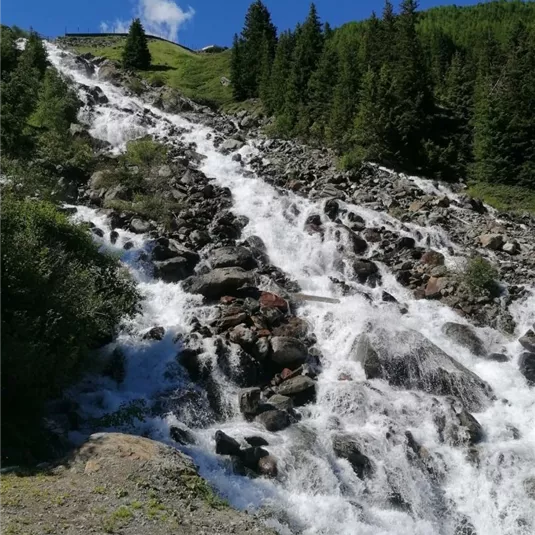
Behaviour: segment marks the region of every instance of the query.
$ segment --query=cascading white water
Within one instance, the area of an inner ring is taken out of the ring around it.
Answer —
[[[316,403],[302,409],[302,421],[281,432],[269,433],[256,424],[244,421],[237,410],[237,388],[221,376],[219,380],[229,406],[229,418],[216,426],[202,419],[204,396],[175,362],[178,346],[174,337],[189,332],[192,316],[208,318],[212,309],[202,306],[202,298],[184,293],[179,285],[154,280],[139,259],[139,252],[148,246],[145,238],[121,230],[116,246],[101,238],[102,246],[119,252],[130,267],[146,299],[142,313],[124,325],[116,343],[127,356],[127,379],[119,386],[107,379],[90,378],[75,391],[86,417],[98,418],[127,404],[144,400],[148,405],[175,396],[179,406],[175,413],[155,412],[135,429],[160,440],[168,440],[170,425],[190,426],[197,443],[184,449],[200,465],[200,472],[234,505],[241,508],[264,507],[268,521],[283,533],[325,534],[468,535],[470,531],[456,531],[464,515],[479,535],[526,535],[535,532],[535,507],[523,488],[523,479],[535,475],[535,390],[528,387],[517,366],[520,347],[490,328],[477,330],[489,347],[504,347],[511,360],[500,363],[480,359],[442,334],[441,327],[446,321],[463,321],[451,310],[437,302],[414,299],[384,266],[381,286],[367,290],[372,302],[360,295],[342,296],[329,277],[346,280],[351,276],[328,229],[323,240],[302,230],[307,216],[322,212],[322,203],[279,192],[258,177],[245,178],[241,165],[215,150],[207,135],[211,129],[159,111],[107,83],[99,82],[77,70],[73,57],[50,44],[46,45],[53,65],[82,85],[100,85],[110,102],[82,113],[81,119],[89,123],[92,135],[110,142],[115,150],[121,150],[127,140],[147,134],[164,135],[173,127],[187,128],[184,140],[196,142],[198,152],[206,156],[201,171],[232,191],[234,212],[250,219],[243,236],[256,235],[264,239],[271,262],[289,274],[309,294],[338,297],[340,304],[305,303],[298,313],[310,323],[323,355]],[[492,385],[497,399],[475,416],[484,428],[485,438],[479,446],[479,463],[468,460],[467,450],[441,441],[434,421],[442,401],[424,392],[397,390],[380,380],[366,381],[362,367],[349,357],[354,338],[370,324],[382,326],[393,337],[397,329],[415,329]],[[221,429],[237,439],[253,434],[267,438],[270,452],[279,460],[280,476],[277,481],[236,476],[222,458],[214,454],[214,430]],[[351,205],[350,210],[377,224],[395,229],[443,252],[449,262],[455,262],[455,249],[441,229],[404,226],[386,214]],[[331,446],[332,435],[342,432],[359,435],[376,469],[367,483],[358,478],[347,461],[336,459]],[[407,458],[404,439],[406,430],[431,454],[435,475],[434,479]],[[535,321],[535,297],[512,308],[521,332]],[[75,218],[91,221],[110,232],[105,217],[90,209],[80,207]],[[140,334],[157,324],[167,328],[163,341],[142,341]],[[180,412],[182,393],[197,396],[199,413]],[[380,295],[385,289],[408,307],[403,316],[395,304],[381,302]],[[256,150],[250,144],[240,150],[245,159]],[[134,242],[134,248],[124,253],[122,245],[127,239]],[[206,345],[204,358],[214,358],[215,350]],[[393,496],[401,503],[407,507],[392,507]],[[433,187],[414,178],[415,184],[428,188]],[[154,115],[148,121],[144,107]],[[195,421],[205,424],[202,428],[194,428]]]

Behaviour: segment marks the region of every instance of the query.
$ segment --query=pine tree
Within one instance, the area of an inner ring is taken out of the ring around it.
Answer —
[[[357,60],[359,47],[358,41],[351,36],[347,36],[339,45],[338,59],[338,72],[337,81],[334,87],[330,115],[328,136],[330,143],[335,145],[344,150],[348,148],[348,144],[352,135],[352,128],[358,107],[360,78],[360,67]]]
[[[250,5],[246,17],[240,40],[235,40],[233,46],[233,62],[232,75],[235,80],[233,84],[236,93],[241,100],[258,96],[261,78],[272,61],[274,56],[277,38],[276,29],[271,20],[271,16],[267,8],[261,0],[257,0]]]
[[[151,63],[151,57],[145,32],[143,27],[139,18],[135,18],[130,27],[123,52],[122,59],[123,68],[128,69],[136,69],[145,70],[149,68]]]
[[[513,29],[509,40],[507,57],[497,81],[489,74],[479,73],[475,122],[475,175],[477,179],[489,182],[499,182],[534,187],[535,183],[535,124],[533,120],[533,110],[535,110],[535,49],[533,38],[523,24],[519,23]]]
[[[1,56],[0,60],[1,76],[1,80],[7,80],[10,74],[16,67],[19,54],[15,44],[15,36],[11,29],[3,26],[0,35],[0,50]]]
[[[383,43],[381,32],[380,22],[375,13],[373,11],[370,18],[367,22],[362,41],[363,42],[360,53],[362,62],[367,68],[370,67],[378,72],[383,62],[384,50],[386,51],[386,47],[392,47],[393,43]]]
[[[267,104],[268,110],[280,114],[285,107],[285,103],[289,88],[289,81],[292,64],[292,57],[294,45],[294,37],[292,33],[288,31],[282,33],[279,38],[271,71],[269,96],[270,100]]]
[[[382,15],[382,19],[380,25],[380,46],[382,50],[381,57],[383,63],[388,62],[392,63],[395,59],[396,55],[396,43],[397,39],[396,34],[396,17],[392,3],[388,0],[386,0]]]
[[[243,63],[243,44],[237,36],[235,33],[231,53],[230,70],[232,87],[233,97],[236,101],[241,101],[247,98],[243,81],[244,66]]]
[[[47,68],[48,64],[47,54],[41,39],[35,31],[31,31],[26,44],[24,56],[24,59],[31,67],[36,69],[41,77],[43,76]]]

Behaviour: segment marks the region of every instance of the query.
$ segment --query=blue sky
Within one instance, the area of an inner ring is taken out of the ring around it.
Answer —
[[[2,0],[1,20],[3,24],[15,24],[24,28],[32,27],[44,35],[52,37],[63,34],[65,30],[98,32],[101,28],[114,28],[119,30],[130,22],[133,16],[140,15],[147,29],[172,39],[192,48],[198,48],[210,44],[231,45],[233,33],[241,31],[244,15],[251,0],[57,0]],[[380,14],[384,0],[315,0],[321,19],[337,26],[349,21],[368,17],[373,10]],[[275,24],[279,30],[290,28],[306,17],[310,0],[263,0],[271,12]],[[477,3],[477,0],[420,0],[420,9],[446,4],[468,5]]]

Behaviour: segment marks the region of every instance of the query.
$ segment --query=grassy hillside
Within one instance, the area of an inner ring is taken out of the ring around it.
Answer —
[[[209,101],[218,105],[229,103],[232,99],[231,87],[221,85],[221,76],[229,77],[230,67],[230,50],[217,53],[208,53],[204,54],[191,52],[177,45],[159,40],[149,39],[149,47],[152,57],[152,69],[140,73],[149,80],[157,78],[166,84],[182,91],[186,96],[199,100]],[[77,52],[82,53],[89,52],[97,56],[102,56],[115,60],[120,60],[125,40],[123,37],[89,38],[78,39],[74,47]]]

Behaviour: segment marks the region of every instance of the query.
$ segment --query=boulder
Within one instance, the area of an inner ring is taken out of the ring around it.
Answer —
[[[361,480],[368,476],[373,472],[373,467],[371,462],[368,457],[361,452],[358,444],[352,437],[345,435],[335,435],[332,440],[332,445],[335,455],[340,458],[345,459],[349,462],[354,471]]]
[[[260,401],[261,393],[261,389],[257,387],[250,387],[252,388],[242,389],[239,394],[239,402],[240,410],[244,415],[249,416],[253,416],[257,413]]]
[[[230,153],[228,152],[236,151],[240,149],[244,146],[245,142],[235,139],[228,139],[222,143],[220,147],[221,152],[225,154]]]
[[[257,446],[252,446],[239,451],[239,457],[242,462],[244,466],[252,470],[257,471],[258,469],[258,464],[261,459],[268,456],[269,452],[262,448]]]
[[[176,442],[182,445],[195,444],[195,438],[191,432],[187,430],[180,428],[176,426],[170,426],[170,437]]]
[[[206,297],[212,299],[217,299],[224,295],[236,295],[244,287],[250,287],[254,282],[254,274],[237,267],[228,267],[226,268],[217,268],[205,274],[193,276],[184,281],[184,286],[185,290],[191,293],[201,294]]]
[[[381,362],[377,353],[374,348],[368,335],[362,332],[356,339],[351,350],[351,354],[354,361],[360,362],[363,367],[367,379],[374,379],[382,377],[382,371]]]
[[[129,229],[130,231],[137,234],[143,234],[148,232],[151,230],[152,226],[149,221],[145,221],[139,218],[135,218],[130,222]]]
[[[305,375],[299,375],[286,380],[277,388],[277,393],[282,396],[291,397],[295,405],[302,405],[314,401],[316,392],[316,381]]]
[[[218,430],[215,435],[216,449],[216,453],[222,455],[239,455],[240,451],[240,444],[233,438],[229,436],[222,431]]]
[[[273,478],[277,477],[278,473],[277,461],[275,457],[271,455],[267,455],[258,460],[257,470],[259,474],[269,477]]]
[[[257,339],[256,333],[249,328],[244,324],[239,324],[230,331],[229,336],[230,341],[239,345],[243,348],[247,350],[251,349],[254,345]]]
[[[533,329],[529,329],[523,336],[519,338],[519,341],[523,348],[527,350],[528,352],[535,353],[535,332]]]
[[[282,368],[287,367],[298,366],[306,361],[307,353],[307,348],[301,341],[295,338],[279,336],[274,336],[271,341],[272,353],[270,359]]]
[[[494,352],[487,355],[485,359],[496,362],[508,362],[510,358],[506,355],[507,354]]]
[[[117,66],[111,62],[107,61],[102,64],[101,65],[98,70],[98,79],[100,80],[107,81],[112,83],[116,83],[120,80],[121,76],[121,72]]]
[[[262,292],[259,299],[260,306],[263,308],[277,308],[283,312],[287,312],[288,308],[288,304],[286,300],[279,296],[273,293],[269,292]]]
[[[467,436],[467,442],[472,445],[474,445],[482,441],[484,436],[483,429],[480,423],[476,420],[474,416],[465,410],[462,410],[457,416],[460,424],[464,429]]]
[[[262,437],[258,436],[248,436],[250,437],[245,437],[245,440],[249,445],[254,447],[267,446],[269,445],[268,441]]]
[[[519,367],[520,371],[524,376],[530,386],[535,386],[535,353],[528,352],[524,352],[520,357],[519,362]]]
[[[186,258],[182,256],[176,256],[178,257],[171,258],[167,260],[154,262],[154,276],[168,282],[178,282],[183,280],[192,275],[194,268],[194,264]]]
[[[507,253],[511,255],[515,255],[520,253],[520,245],[515,241],[505,243],[502,247],[502,250]]]
[[[208,261],[213,268],[236,267],[240,267],[246,269],[251,269],[256,267],[256,263],[250,250],[241,246],[229,246],[212,250],[208,258]]]
[[[268,410],[256,416],[255,420],[264,425],[265,429],[271,432],[275,432],[286,428],[291,424],[289,416],[287,412],[279,410]]]
[[[365,344],[357,344],[354,353],[355,360],[361,362],[368,378],[382,378],[393,386],[409,389],[420,390],[437,395],[451,395],[457,397],[469,411],[483,408],[493,394],[490,386],[483,380],[458,362],[418,332],[412,330],[389,332],[383,329],[378,329],[369,334]]]
[[[356,277],[359,282],[363,284],[370,278],[378,274],[379,270],[377,265],[373,262],[369,260],[357,259],[352,264],[353,269]]]
[[[279,410],[291,410],[294,406],[293,402],[291,398],[285,395],[278,394],[274,394],[274,395],[270,397],[266,405],[271,408]]]
[[[448,279],[445,277],[437,277],[431,276],[426,285],[424,292],[425,297],[431,299],[436,298],[440,298],[442,294],[442,290],[444,290],[448,283]]]
[[[447,322],[442,327],[442,332],[460,345],[467,348],[476,356],[485,357],[487,354],[484,343],[477,335],[473,328],[469,325],[452,322]]]
[[[440,266],[444,265],[445,259],[443,254],[437,251],[433,250],[429,250],[424,252],[419,261],[423,264],[431,266]]]
[[[501,249],[504,242],[504,237],[500,234],[483,234],[478,237],[479,244],[485,248],[493,250],[497,250]]]
[[[161,326],[157,326],[152,328],[144,334],[142,338],[145,340],[162,340],[165,334],[165,328]]]

